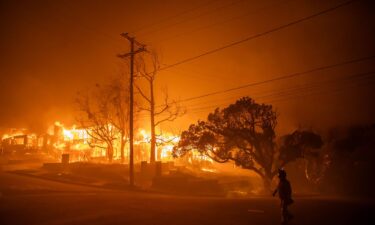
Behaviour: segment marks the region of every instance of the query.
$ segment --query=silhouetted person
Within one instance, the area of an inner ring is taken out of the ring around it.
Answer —
[[[279,197],[281,201],[282,225],[283,224],[287,224],[293,217],[293,216],[288,210],[288,206],[294,202],[291,195],[292,191],[290,183],[286,178],[286,173],[283,169],[279,169],[278,174],[279,179],[279,183],[273,194],[274,197],[277,192],[279,193]]]

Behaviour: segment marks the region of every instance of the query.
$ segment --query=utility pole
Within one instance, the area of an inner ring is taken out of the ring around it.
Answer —
[[[129,142],[130,146],[129,153],[129,183],[132,188],[134,185],[134,144],[133,146],[134,140],[134,124],[133,126],[134,118],[134,108],[133,110],[134,103],[133,105],[134,99],[134,90],[133,86],[134,80],[134,58],[135,54],[140,53],[146,51],[145,45],[142,44],[136,41],[134,37],[129,36],[128,33],[122,33],[121,36],[127,39],[130,43],[130,53],[120,54],[117,56],[121,58],[126,58],[130,56],[130,111],[129,109],[130,115],[130,119],[129,130],[130,128],[129,137]],[[135,45],[137,45],[138,49],[134,50]]]

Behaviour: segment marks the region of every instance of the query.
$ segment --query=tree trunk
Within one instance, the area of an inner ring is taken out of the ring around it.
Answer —
[[[271,186],[272,180],[274,176],[271,170],[269,169],[271,168],[266,168],[265,171],[265,173],[261,175],[261,176],[263,183],[263,194],[265,194],[267,195],[273,192],[273,190],[271,190]]]
[[[155,126],[153,116],[151,116],[151,141],[150,146],[151,144],[150,160],[151,163],[155,162],[156,158],[155,160],[156,152],[156,141]]]
[[[156,149],[157,153],[157,160],[160,161],[162,160],[162,148],[158,148]]]
[[[153,80],[151,80],[150,83],[150,112],[151,122],[150,126],[151,132],[151,141],[150,162],[153,163],[155,162],[155,156],[156,150],[155,152],[156,147],[156,143],[155,124],[155,106],[154,95],[153,84]]]
[[[264,174],[262,171],[261,173],[258,169],[257,171],[253,170],[262,180],[263,184],[263,189],[262,187],[261,193],[268,195],[274,191],[272,190],[271,189],[271,185],[273,176],[272,173],[268,173]]]
[[[273,192],[271,189],[271,185],[274,174],[272,170],[272,166],[273,164],[272,159],[273,155],[269,158],[271,158],[271,160],[263,166],[264,172],[263,180],[264,190],[265,194],[269,194]]]
[[[109,144],[107,148],[107,156],[110,163],[112,162],[113,158],[113,148],[112,144]]]
[[[121,162],[123,165],[124,161],[124,153],[125,143],[125,139],[124,141],[125,137],[124,132],[121,132],[121,143],[120,147],[121,157]]]

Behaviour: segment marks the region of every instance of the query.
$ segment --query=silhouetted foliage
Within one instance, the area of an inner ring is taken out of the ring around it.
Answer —
[[[180,141],[174,149],[173,153],[176,158],[184,155],[191,150],[196,150],[208,156],[217,162],[224,163],[232,160],[237,166],[254,171],[263,179],[266,189],[268,188],[272,179],[277,173],[279,168],[297,157],[303,157],[302,150],[308,147],[319,147],[322,145],[320,137],[310,132],[296,132],[288,138],[288,146],[283,146],[283,153],[280,160],[278,159],[279,151],[276,146],[275,141],[275,128],[277,124],[277,114],[271,105],[259,104],[249,97],[243,97],[234,103],[223,109],[217,109],[212,113],[209,114],[206,121],[198,121],[198,123],[190,125],[188,130],[182,132]],[[295,141],[296,145],[292,145]]]
[[[328,138],[329,139],[330,159],[330,165],[327,170],[326,174],[320,186],[323,190],[334,194],[374,196],[375,182],[373,179],[373,174],[375,170],[374,159],[375,161],[375,125],[358,126],[354,126],[343,129],[332,129]]]
[[[282,161],[292,161],[302,157],[307,156],[318,157],[319,152],[315,149],[320,149],[323,144],[322,138],[318,135],[312,132],[308,131],[303,131],[297,130],[291,134],[283,136],[283,143],[280,149],[280,153],[279,158]]]
[[[326,161],[325,160],[326,158],[323,151],[322,152],[323,141],[320,135],[314,133],[314,132],[302,130],[297,130],[290,134],[286,135],[282,137],[282,143],[280,149],[279,160],[283,162],[289,162],[294,161],[298,159],[305,159],[305,177],[311,182],[315,183],[315,184],[319,182],[324,174]]]

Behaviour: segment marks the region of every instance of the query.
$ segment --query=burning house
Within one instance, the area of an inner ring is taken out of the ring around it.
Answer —
[[[35,134],[29,134],[25,131],[27,130],[22,130],[12,129],[9,134],[4,134],[1,139],[1,153],[4,154],[8,154],[17,153],[22,154],[35,152],[38,150],[38,146],[39,142],[41,139]]]
[[[58,162],[62,160],[62,155],[69,155],[69,162],[107,162],[107,144],[103,141],[101,141],[91,136],[90,127],[82,128],[74,126],[68,127],[59,122],[55,122],[44,134],[37,134],[29,132],[27,129],[12,129],[7,133],[2,135],[1,150],[1,154],[18,154],[16,155],[39,153],[46,154]],[[156,142],[156,160],[164,163],[171,162],[176,162],[172,155],[172,150],[179,140],[179,136],[168,133],[163,133],[163,135],[158,135]],[[150,161],[151,135],[146,131],[142,129],[135,134],[134,149],[134,161],[138,163]],[[201,168],[211,171],[212,160],[196,152],[191,152],[186,157],[179,159],[177,163],[181,163],[185,165],[190,165],[195,168]],[[121,141],[120,134],[116,134],[113,143],[113,162],[120,162],[121,158]],[[124,159],[126,163],[129,159],[129,143],[125,139],[124,154]]]

